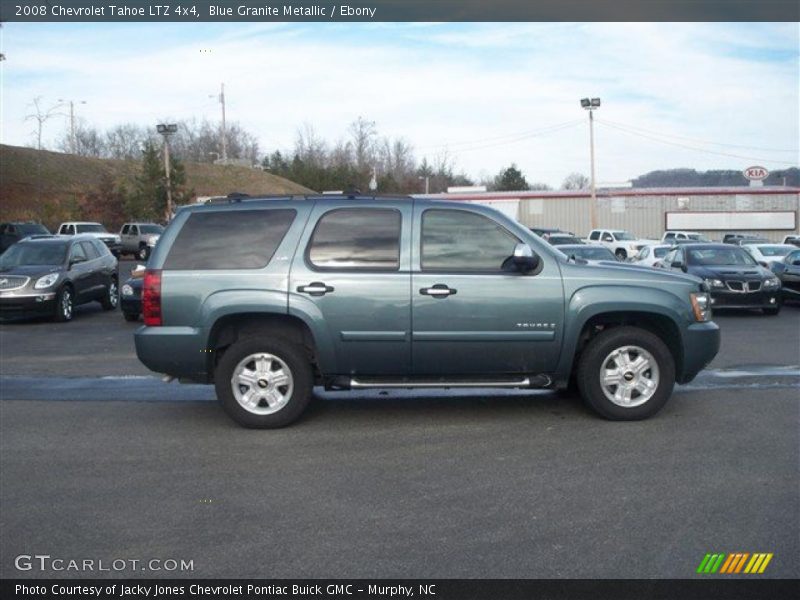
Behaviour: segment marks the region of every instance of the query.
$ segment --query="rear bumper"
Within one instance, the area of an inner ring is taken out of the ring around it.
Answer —
[[[178,377],[206,380],[208,376],[209,353],[205,349],[206,330],[188,327],[153,327],[141,326],[134,334],[134,338],[137,356],[142,363],[152,371]]]
[[[710,322],[692,324],[684,331],[683,340],[683,362],[681,372],[676,375],[677,383],[684,384],[693,380],[701,370],[707,366],[716,356],[720,347],[720,329],[716,323]]]

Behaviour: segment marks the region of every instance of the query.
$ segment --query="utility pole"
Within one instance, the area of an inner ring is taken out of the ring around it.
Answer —
[[[426,175],[427,176],[419,176],[419,180],[424,180],[425,184],[425,195],[429,194],[429,187],[430,177]]]
[[[75,130],[75,118],[74,107],[75,101],[71,100],[58,99],[58,103],[69,103],[70,137],[70,150],[71,154],[76,154],[77,144]],[[76,102],[80,104],[86,104],[87,101],[81,100]]]
[[[580,101],[583,108],[589,111],[590,147],[591,179],[591,198],[590,213],[591,229],[596,229],[597,225],[596,204],[597,204],[596,195],[595,155],[594,148],[593,121],[593,111],[601,106],[600,98],[585,98]]]
[[[165,167],[166,187],[167,203],[165,220],[168,224],[172,217],[173,210],[172,207],[171,180],[169,146],[168,137],[177,132],[177,124],[157,124],[157,132],[162,135],[164,140],[164,155]]]
[[[224,83],[221,83],[221,91],[219,96],[219,100],[221,105],[222,121],[222,138],[221,143],[222,155],[222,159],[225,164],[227,164],[227,146],[226,123],[225,104],[225,100]]]

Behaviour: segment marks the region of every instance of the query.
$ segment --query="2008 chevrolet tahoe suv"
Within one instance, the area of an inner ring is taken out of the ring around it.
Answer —
[[[186,381],[213,383],[226,413],[245,427],[276,428],[294,421],[308,404],[314,384],[328,389],[450,387],[578,389],[587,403],[606,419],[641,420],[656,413],[667,401],[675,384],[688,382],[715,357],[719,347],[719,329],[711,319],[709,296],[702,280],[691,276],[626,265],[592,265],[568,257],[519,224],[488,207],[450,201],[341,195],[335,196],[235,199],[180,209],[153,252],[144,279],[142,305],[145,325],[135,333],[137,355],[149,369]]]

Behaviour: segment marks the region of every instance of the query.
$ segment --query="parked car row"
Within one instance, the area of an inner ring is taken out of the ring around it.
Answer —
[[[163,230],[162,226],[154,223],[142,222],[135,222],[125,223],[122,227],[119,234],[110,233],[102,223],[92,222],[63,222],[57,229],[58,235],[68,236],[83,235],[89,236],[97,239],[104,243],[114,256],[133,255],[142,260],[147,260],[151,251]],[[50,231],[40,223],[30,222],[9,222],[0,224],[0,254],[14,244],[28,237],[38,235],[50,235]]]
[[[571,258],[593,264],[618,261],[638,266],[680,271],[701,277],[709,287],[714,308],[757,308],[770,315],[778,314],[784,300],[800,300],[800,236],[785,236],[783,243],[774,243],[754,235],[742,233],[729,233],[724,236],[722,243],[712,241],[698,231],[666,231],[660,241],[639,239],[625,230],[600,229],[592,230],[585,242],[570,233],[553,228],[531,228],[535,232]],[[569,243],[561,243],[561,239],[571,239]]]

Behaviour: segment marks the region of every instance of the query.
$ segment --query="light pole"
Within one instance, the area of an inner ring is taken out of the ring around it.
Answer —
[[[429,194],[429,183],[430,177],[428,176],[419,176],[418,178],[425,181],[425,195]]]
[[[584,98],[580,100],[582,108],[589,111],[590,145],[591,179],[591,202],[590,211],[591,229],[597,228],[596,207],[596,186],[595,169],[594,146],[593,123],[593,111],[601,106],[600,98]]]
[[[76,147],[75,124],[74,105],[77,101],[78,104],[86,104],[86,101],[82,100],[76,101],[70,100],[58,99],[58,102],[66,104],[68,101],[70,109],[69,115],[70,123],[70,150],[72,154],[76,154]]]
[[[221,132],[221,141],[222,161],[225,165],[227,161],[227,148],[226,123],[225,100],[224,83],[222,83],[220,92],[217,98],[221,105],[221,115],[222,119],[221,124],[222,129]],[[213,98],[215,95],[209,95],[209,98]]]
[[[164,140],[164,157],[165,165],[166,187],[167,198],[166,219],[167,224],[172,219],[172,202],[171,187],[170,168],[169,145],[168,137],[177,132],[177,124],[157,124],[157,132],[162,135]]]

